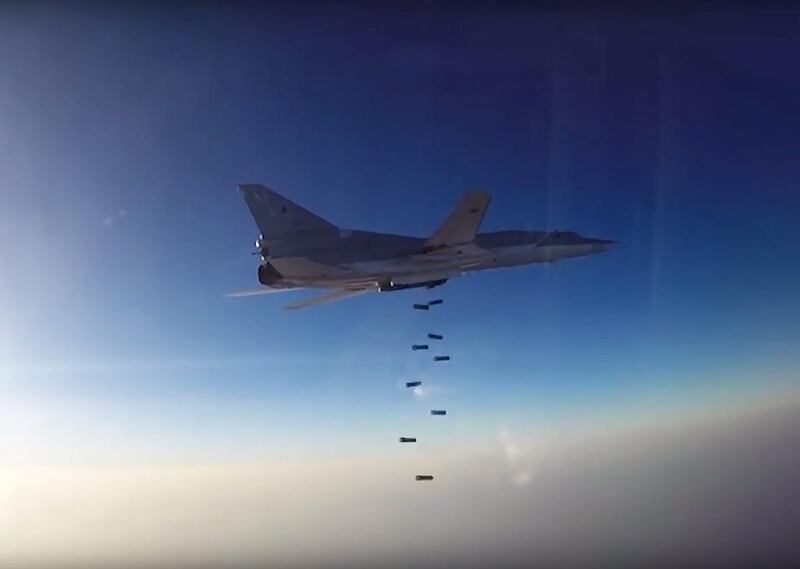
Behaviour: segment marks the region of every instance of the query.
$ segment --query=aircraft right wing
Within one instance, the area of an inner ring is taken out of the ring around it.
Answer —
[[[360,295],[378,290],[375,288],[366,288],[364,289],[337,289],[327,294],[310,298],[303,300],[294,302],[284,306],[285,309],[292,310],[300,309],[321,304],[332,302]]]
[[[485,192],[471,192],[464,195],[456,208],[425,243],[425,250],[430,250],[472,242],[476,235],[490,202],[490,195]]]

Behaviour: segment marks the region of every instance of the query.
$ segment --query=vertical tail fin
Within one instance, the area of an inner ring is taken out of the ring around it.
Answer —
[[[456,208],[425,243],[425,248],[430,250],[438,248],[468,243],[474,240],[490,202],[490,194],[483,192],[471,192],[464,195]]]
[[[339,234],[339,228],[335,225],[309,211],[277,193],[259,184],[243,184],[238,187],[261,233],[261,240],[270,250],[274,254],[288,246],[293,248],[325,239]]]

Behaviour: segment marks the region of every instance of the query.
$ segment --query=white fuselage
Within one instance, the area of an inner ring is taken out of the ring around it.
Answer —
[[[300,288],[335,289],[322,297],[289,304],[287,308],[301,308],[377,290],[383,292],[422,287],[431,288],[444,284],[449,279],[469,272],[539,263],[550,263],[566,258],[590,255],[608,250],[614,241],[584,237],[572,231],[509,230],[488,232],[478,232],[491,199],[485,191],[466,192],[453,210],[428,238],[343,228],[334,224],[260,184],[243,184],[238,187],[260,231],[254,243],[261,260],[257,270],[258,281],[263,288],[257,295]]]
[[[324,265],[311,264],[298,257],[273,258],[272,263],[283,276],[284,282],[290,286],[327,288],[340,287],[362,287],[366,285],[379,286],[383,283],[408,284],[452,278],[468,272],[538,263],[550,263],[566,258],[590,255],[609,250],[611,243],[598,241],[566,244],[544,244],[532,243],[501,246],[486,248],[478,247],[474,243],[450,247],[394,258],[340,263],[341,272],[331,273]]]

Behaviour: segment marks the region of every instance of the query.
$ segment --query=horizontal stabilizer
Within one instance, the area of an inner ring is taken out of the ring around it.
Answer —
[[[490,202],[490,194],[483,192],[472,192],[464,195],[457,207],[425,243],[425,249],[430,250],[472,242],[476,235]]]
[[[368,288],[364,289],[337,289],[327,294],[295,302],[285,306],[286,309],[293,310],[305,308],[317,305],[336,301],[364,294],[370,292],[377,291],[377,288]]]
[[[305,289],[299,287],[295,288],[273,288],[261,287],[263,288],[249,290],[239,291],[227,294],[226,297],[233,298],[257,296],[262,295],[304,290]]]

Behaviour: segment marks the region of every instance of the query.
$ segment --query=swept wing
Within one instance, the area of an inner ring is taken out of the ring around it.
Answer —
[[[336,301],[376,291],[376,288],[366,288],[364,289],[337,289],[327,294],[306,299],[288,304],[284,307],[285,309],[294,310]]]

